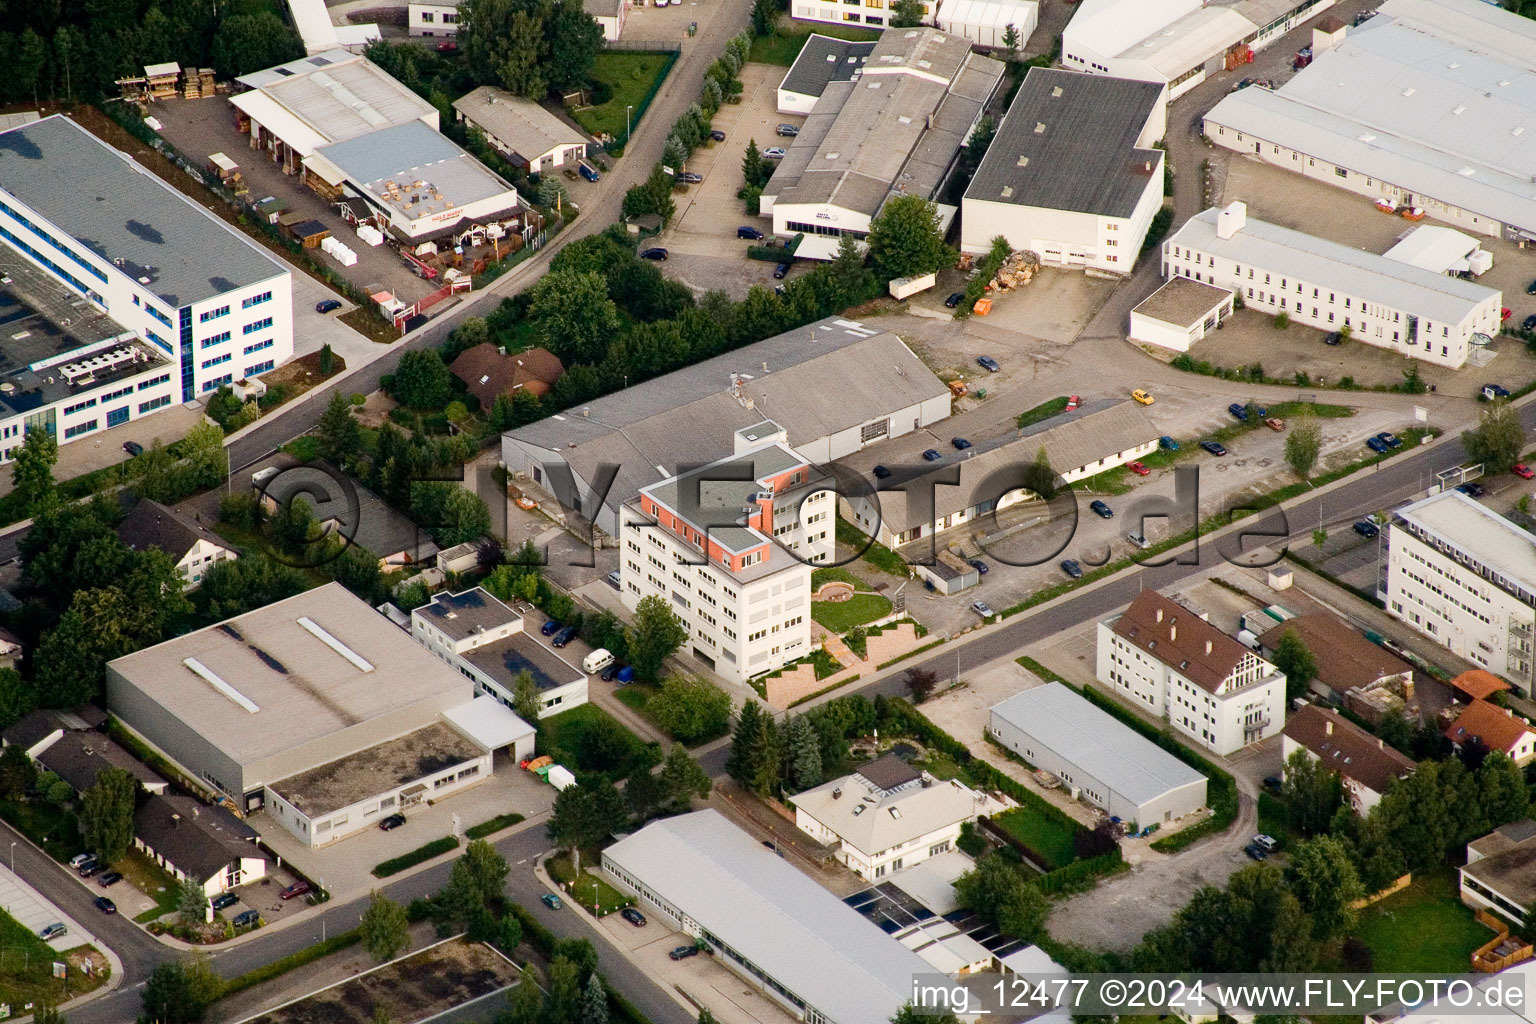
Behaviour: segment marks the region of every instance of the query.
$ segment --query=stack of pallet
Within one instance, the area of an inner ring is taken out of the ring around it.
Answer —
[[[989,285],[989,289],[995,291],[1004,291],[1027,284],[1040,268],[1040,260],[1037,254],[1028,250],[1012,252],[1000,268]]]

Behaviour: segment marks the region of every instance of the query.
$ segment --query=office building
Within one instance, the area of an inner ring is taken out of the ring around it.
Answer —
[[[1532,906],[1536,904],[1536,823],[1527,818],[1503,825],[1487,835],[1466,844],[1466,865],[1459,869],[1461,901],[1466,905],[1502,916],[1514,929],[1522,928]]]
[[[778,113],[806,115],[811,112],[816,102],[831,83],[851,81],[860,74],[875,45],[872,41],[858,42],[812,33],[807,38],[799,54],[778,87],[776,108]]]

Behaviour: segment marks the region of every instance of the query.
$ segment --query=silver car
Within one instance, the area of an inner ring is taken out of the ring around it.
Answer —
[[[781,147],[772,147],[764,151],[763,157],[770,160],[775,160],[782,159],[786,154],[786,150]]]
[[[985,619],[990,619],[996,614],[985,601],[978,600],[972,603],[970,608]]]

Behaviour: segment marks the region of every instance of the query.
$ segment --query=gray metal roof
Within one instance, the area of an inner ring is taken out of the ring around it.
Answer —
[[[316,152],[380,200],[413,217],[423,217],[441,207],[445,209],[463,206],[512,191],[512,187],[445,136],[418,120],[414,120],[322,147]],[[399,187],[392,191],[388,186],[392,183]],[[413,182],[426,183],[413,188]]]
[[[464,117],[491,134],[526,160],[533,161],[561,146],[583,145],[589,140],[582,131],[569,125],[538,103],[492,86],[481,86],[455,101],[452,106]]]
[[[365,58],[344,50],[331,50],[240,77],[235,80],[241,85],[264,92],[292,114],[329,141],[342,140],[435,114],[433,106]]]
[[[933,968],[820,885],[765,848],[713,809],[655,821],[603,851],[603,858],[624,870],[836,1024],[866,1024],[889,1020],[910,997],[915,974],[933,974]]]
[[[1165,247],[1187,247],[1247,266],[1290,276],[1315,285],[1323,283],[1362,300],[1419,315],[1438,323],[1459,324],[1498,292],[1482,285],[1415,267],[1371,252],[1249,217],[1230,238],[1221,239],[1216,231],[1220,210],[1212,207],[1194,216],[1164,243]]]
[[[0,133],[0,187],[57,226],[88,250],[139,280],[149,278],[144,287],[173,307],[180,308],[240,287],[271,280],[289,272],[283,265],[124,154],[118,152],[63,115],[56,115]]]
[[[1018,693],[991,708],[989,712],[1079,767],[1134,804],[1141,805],[1154,800],[1175,789],[1206,780],[1204,776],[1058,681]]]
[[[1163,153],[1137,147],[1136,142],[1157,110],[1163,91],[1162,84],[1044,68],[1031,68],[965,194],[966,199],[1119,217],[1131,215],[1151,176],[1160,173]]]
[[[861,69],[875,45],[874,41],[856,42],[812,33],[779,86],[780,90],[803,95],[820,96],[831,81],[848,81]]]

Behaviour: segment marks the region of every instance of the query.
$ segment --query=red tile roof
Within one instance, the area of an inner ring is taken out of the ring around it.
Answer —
[[[1384,793],[1391,781],[1411,773],[1416,766],[1413,760],[1370,734],[1335,711],[1309,704],[1294,714],[1283,729],[1284,736],[1307,748],[1328,768],[1378,793]]]
[[[1487,698],[1498,692],[1510,690],[1510,685],[1487,670],[1481,669],[1474,669],[1462,673],[1451,681],[1451,686],[1472,700]]]
[[[503,355],[495,345],[483,343],[465,350],[451,364],[450,369],[480,401],[483,410],[489,410],[498,395],[523,387],[536,396],[543,397],[564,372],[563,364],[554,354],[543,348],[534,348],[512,355]]]
[[[1140,593],[1112,628],[1124,640],[1162,662],[1175,668],[1193,682],[1214,694],[1250,652],[1234,638],[1202,619],[1194,612],[1154,591],[1147,590]]]
[[[1483,699],[1474,699],[1466,708],[1444,731],[1445,738],[1459,746],[1474,738],[1489,750],[1513,751],[1525,733],[1534,731],[1529,722],[1510,711]]]

